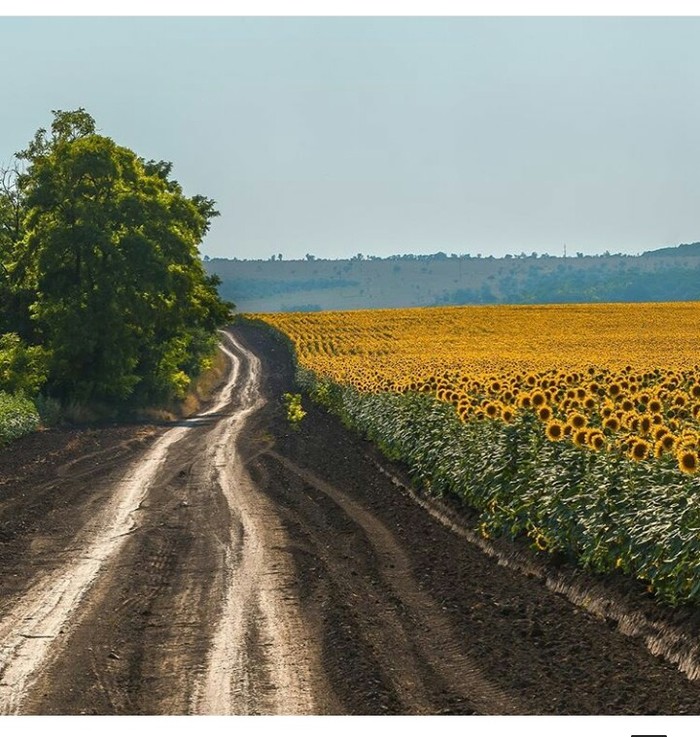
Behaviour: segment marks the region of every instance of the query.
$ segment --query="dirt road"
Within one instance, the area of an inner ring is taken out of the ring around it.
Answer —
[[[505,545],[486,550],[470,532],[469,512],[428,503],[402,484],[402,468],[384,463],[369,445],[348,433],[338,421],[305,403],[308,414],[298,432],[288,426],[279,399],[292,385],[292,361],[284,348],[256,329],[239,327],[222,341],[232,369],[211,407],[196,417],[165,427],[128,426],[50,431],[19,441],[0,454],[0,711],[7,714],[700,714],[700,682],[689,680],[675,664],[651,654],[645,641],[676,658],[693,675],[698,618],[696,612],[663,613],[645,594],[622,581],[589,579]]]

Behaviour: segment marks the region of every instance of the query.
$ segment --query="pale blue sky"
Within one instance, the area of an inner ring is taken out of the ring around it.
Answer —
[[[634,252],[700,239],[700,18],[4,18],[0,18],[0,44],[5,62],[1,80],[0,161],[7,163],[40,126],[50,126],[52,109],[87,108],[102,132],[146,158],[169,159],[186,193],[213,196],[221,212],[201,250],[212,257],[265,258],[276,252],[293,259],[310,252],[320,257],[445,251],[489,255],[537,251],[560,255],[566,242],[569,253]]]

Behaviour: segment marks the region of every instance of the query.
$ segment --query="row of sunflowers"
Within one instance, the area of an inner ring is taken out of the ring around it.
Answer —
[[[292,338],[301,365],[340,384],[353,386],[361,391],[424,392],[453,405],[464,421],[484,418],[509,423],[526,410],[536,413],[550,442],[568,441],[598,451],[622,449],[638,462],[673,454],[681,471],[694,474],[700,467],[700,304],[691,303],[550,306],[507,306],[267,315],[263,318]]]
[[[301,382],[314,398],[342,416],[344,421],[377,442],[384,452],[407,463],[417,482],[432,494],[456,494],[480,512],[479,528],[484,536],[528,536],[536,549],[563,554],[596,571],[620,570],[638,579],[667,603],[700,602],[700,473],[700,332],[700,303],[546,306],[504,306],[267,315],[257,316],[286,335],[295,348]]]

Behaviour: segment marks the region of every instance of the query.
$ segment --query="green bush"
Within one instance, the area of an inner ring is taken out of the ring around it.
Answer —
[[[35,395],[46,382],[48,357],[46,350],[39,346],[27,346],[16,333],[5,333],[0,336],[0,390],[9,393],[24,393],[31,396]]]
[[[62,417],[63,413],[63,409],[61,403],[56,399],[40,395],[33,401],[39,414],[42,426],[50,427],[58,424]]]
[[[39,414],[33,402],[20,394],[13,395],[0,391],[0,445],[3,445],[22,436],[30,433],[38,429],[40,422]]]
[[[300,394],[284,393],[282,397],[286,410],[287,419],[293,429],[298,430],[300,422],[306,415],[306,413],[302,407]]]

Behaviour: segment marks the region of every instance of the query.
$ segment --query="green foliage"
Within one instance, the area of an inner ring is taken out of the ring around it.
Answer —
[[[16,178],[13,195],[21,207],[20,237],[3,239],[0,290],[4,289],[11,306],[6,330],[46,349],[49,394],[69,401],[137,404],[181,397],[215,346],[215,329],[229,321],[232,305],[219,299],[217,276],[206,276],[197,249],[217,213],[213,201],[200,195],[186,198],[179,183],[170,178],[172,164],[145,160],[96,131],[95,121],[82,109],[68,112],[55,111],[50,133],[41,128],[26,149],[17,155],[27,168]]]
[[[0,391],[0,446],[38,429],[40,421],[38,412],[32,401],[21,395],[13,395],[6,392]]]
[[[16,333],[0,334],[0,391],[11,393],[23,393],[34,396],[46,381],[48,354],[41,346],[27,346]]]
[[[54,398],[45,396],[40,394],[35,398],[34,403],[39,414],[41,424],[46,427],[51,427],[58,424],[60,420],[64,417],[64,409],[59,401]]]
[[[287,419],[293,429],[298,430],[300,423],[306,414],[302,407],[300,394],[285,393],[282,397],[286,410]]]

